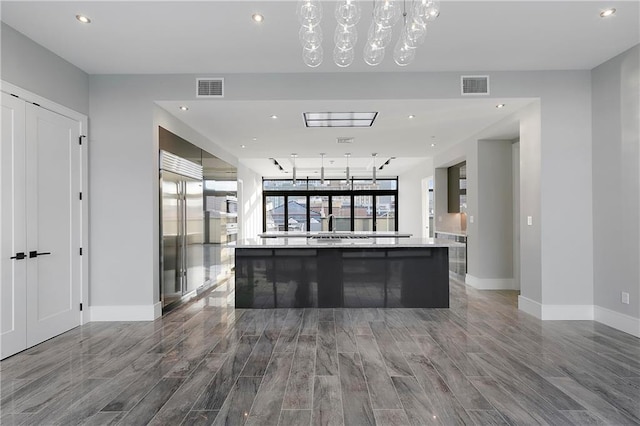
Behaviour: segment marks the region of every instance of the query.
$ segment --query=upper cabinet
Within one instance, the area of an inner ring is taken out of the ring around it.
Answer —
[[[448,213],[458,213],[466,211],[466,162],[462,162],[448,168]]]

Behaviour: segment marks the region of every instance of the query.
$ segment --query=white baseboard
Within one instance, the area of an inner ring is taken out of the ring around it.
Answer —
[[[540,303],[520,295],[518,298],[518,309],[535,317],[541,320],[542,316],[542,306]]]
[[[609,309],[598,306],[594,307],[596,321],[616,329],[640,338],[640,318],[636,318],[631,316],[613,311]]]
[[[546,304],[542,306],[542,320],[594,320],[594,312],[593,305],[554,305]]]
[[[524,312],[543,320],[593,320],[640,338],[640,319],[613,311],[599,306],[587,305],[543,305],[535,301],[519,295],[518,300],[518,308]]]
[[[152,321],[161,316],[162,307],[160,302],[152,305],[126,305],[104,306],[90,306],[90,315],[91,321],[97,322],[104,321]]]
[[[594,310],[593,305],[552,305],[548,304],[544,305],[538,302],[523,296],[518,296],[518,308],[524,312],[543,320],[594,320]]]
[[[510,278],[506,278],[502,279],[498,278],[481,278],[475,277],[467,273],[465,279],[465,284],[477,289],[482,290],[518,290],[514,279]]]
[[[154,320],[161,317],[162,315],[162,303],[160,302],[158,302],[154,304]]]

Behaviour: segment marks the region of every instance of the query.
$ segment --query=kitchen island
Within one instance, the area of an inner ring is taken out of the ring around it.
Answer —
[[[448,248],[459,243],[443,240],[398,237],[394,234],[382,236],[369,236],[337,232],[311,235],[256,239],[239,241],[235,249],[236,267],[236,308],[367,307],[407,307],[448,308],[449,301]]]

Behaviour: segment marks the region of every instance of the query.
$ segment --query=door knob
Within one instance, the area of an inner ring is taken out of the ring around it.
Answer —
[[[36,251],[30,251],[29,254],[29,258],[34,258],[38,256],[48,255],[52,254],[49,252],[45,252],[39,253]]]
[[[24,252],[18,252],[20,253],[15,253],[17,254],[9,259],[11,259],[22,260],[26,258],[26,256]]]

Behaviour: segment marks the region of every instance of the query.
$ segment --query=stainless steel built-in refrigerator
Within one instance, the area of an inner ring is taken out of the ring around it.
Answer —
[[[204,220],[203,207],[202,166],[165,151],[160,151],[160,180],[161,202],[160,210],[161,236],[160,260],[161,264],[161,299],[163,308],[181,299],[204,284],[204,265],[203,240]]]

